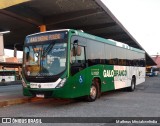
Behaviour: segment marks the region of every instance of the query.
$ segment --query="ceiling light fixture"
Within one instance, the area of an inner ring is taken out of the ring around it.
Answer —
[[[4,31],[0,32],[0,34],[3,34],[10,33],[9,29],[8,31]]]

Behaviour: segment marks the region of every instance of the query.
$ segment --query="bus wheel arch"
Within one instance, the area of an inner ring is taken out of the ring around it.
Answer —
[[[93,82],[97,85],[98,91],[98,96],[96,97],[100,98],[101,94],[101,79],[99,77],[95,77],[92,81]]]

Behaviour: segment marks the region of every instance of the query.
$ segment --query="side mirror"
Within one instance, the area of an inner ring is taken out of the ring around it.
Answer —
[[[72,55],[75,56],[80,56],[81,54],[81,46],[78,45],[77,47],[73,46],[72,51]]]
[[[80,56],[81,54],[81,46],[78,45],[78,40],[75,40],[73,44],[73,46],[72,50],[73,56]]]
[[[76,55],[79,56],[81,55],[81,46],[78,45],[76,51]]]
[[[72,51],[72,56],[76,56],[76,48],[77,47],[73,46]]]

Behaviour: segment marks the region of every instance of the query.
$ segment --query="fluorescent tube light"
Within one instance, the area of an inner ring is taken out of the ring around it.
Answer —
[[[0,34],[3,34],[10,33],[9,29],[8,31],[4,31],[0,32]]]

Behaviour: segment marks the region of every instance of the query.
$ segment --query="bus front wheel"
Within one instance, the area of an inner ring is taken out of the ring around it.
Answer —
[[[98,95],[98,88],[96,84],[94,82],[91,86],[90,90],[90,94],[87,96],[87,101],[92,102],[96,100]]]

